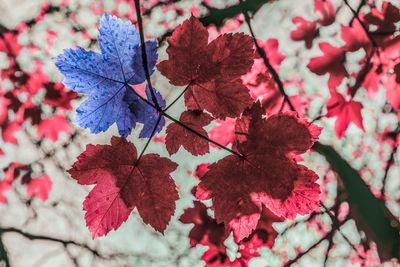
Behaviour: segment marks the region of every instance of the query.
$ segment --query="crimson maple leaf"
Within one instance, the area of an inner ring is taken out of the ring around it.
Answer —
[[[170,83],[177,86],[184,86],[189,84],[184,96],[186,106],[191,110],[207,110],[216,118],[224,119],[226,117],[230,117],[234,118],[240,115],[244,109],[252,103],[249,91],[240,81],[240,76],[248,72],[252,68],[254,55],[253,42],[251,37],[242,33],[230,34],[225,34],[221,35],[208,44],[208,39],[209,33],[199,20],[193,16],[182,23],[167,40],[169,44],[167,51],[169,59],[161,62],[157,65],[158,70],[169,79]]]
[[[47,119],[42,120],[39,124],[37,128],[37,138],[40,139],[46,137],[53,142],[57,142],[58,138],[60,132],[64,132],[68,134],[71,134],[71,129],[70,124],[64,115],[58,114],[57,114]]]
[[[307,49],[311,49],[313,40],[318,34],[318,30],[316,28],[316,22],[308,21],[303,18],[299,16],[293,18],[292,22],[297,25],[297,29],[292,31],[290,34],[291,39],[295,41],[300,41],[304,40]]]
[[[27,198],[32,198],[34,195],[43,201],[47,201],[49,193],[51,191],[52,185],[53,184],[49,176],[45,174],[42,175],[42,176],[30,179],[29,183],[27,183],[27,192],[26,194]]]
[[[314,0],[314,13],[318,12],[323,16],[315,22],[319,23],[323,26],[327,26],[333,23],[335,19],[336,14],[336,10],[332,3],[328,0]]]
[[[342,48],[346,51],[354,52],[355,51],[360,50],[358,49],[363,48],[367,51],[370,46],[371,48],[371,43],[361,24],[358,20],[354,20],[351,26],[349,26],[341,25],[341,39],[346,43]]]
[[[344,78],[348,76],[348,73],[343,64],[345,60],[345,55],[344,51],[340,48],[335,47],[330,44],[326,42],[321,42],[319,46],[324,55],[322,56],[312,58],[307,66],[310,70],[312,72],[318,75],[323,75],[329,73],[330,75],[328,82],[328,87],[332,90],[341,84]]]
[[[331,92],[331,97],[327,103],[328,114],[327,112],[326,117],[333,117],[337,116],[337,119],[335,123],[335,131],[338,138],[342,138],[344,135],[351,121],[359,128],[364,131],[361,113],[362,105],[361,103],[353,100],[347,101],[345,99],[340,93],[335,92]]]
[[[293,158],[294,155],[306,152],[312,145],[320,133],[321,128],[300,119],[293,113],[282,113],[273,115],[266,119],[262,118],[263,113],[259,101],[250,109],[246,109],[241,118],[236,121],[236,136],[233,148],[242,154],[244,158],[234,155],[230,155],[209,166],[209,171],[202,176],[199,187],[210,192],[208,196],[212,198],[217,223],[224,222],[226,226],[235,220],[250,217],[261,213],[261,202],[277,215],[292,219],[298,214],[303,215],[318,207],[319,195],[319,185],[314,182],[319,178],[314,172],[301,165],[297,164]],[[254,229],[256,223],[249,223],[249,227]],[[244,237],[243,233],[238,237]]]
[[[170,155],[175,154],[179,149],[181,145],[189,152],[194,155],[203,155],[209,151],[209,145],[208,141],[202,138],[188,130],[185,129],[181,126],[176,123],[171,123],[167,128],[166,143],[166,147]],[[180,121],[182,123],[203,136],[208,137],[207,132],[202,128],[210,123],[213,119],[211,116],[198,110],[194,111],[186,111],[181,114]]]
[[[175,202],[179,197],[173,180],[169,175],[177,168],[177,164],[166,158],[163,158],[156,154],[145,154],[138,160],[136,147],[124,138],[112,137],[110,145],[88,145],[73,166],[68,172],[82,185],[96,185],[86,198],[82,208],[87,211],[85,215],[86,222],[93,238],[107,234],[110,230],[119,228],[122,223],[126,221],[132,210],[137,207],[140,215],[145,223],[150,225],[156,230],[163,233],[175,210]]]

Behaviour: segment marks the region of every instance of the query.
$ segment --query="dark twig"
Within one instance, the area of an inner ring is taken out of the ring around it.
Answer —
[[[97,257],[103,259],[107,260],[117,256],[119,256],[119,254],[112,254],[107,256],[103,256],[101,253],[85,244],[70,240],[64,240],[56,238],[45,236],[32,234],[25,232],[22,230],[15,228],[12,227],[8,228],[0,228],[0,235],[1,235],[5,233],[17,233],[29,239],[30,240],[41,240],[54,242],[62,244],[64,246],[72,245],[80,247],[90,252]]]
[[[147,57],[145,42],[144,38],[143,25],[140,7],[140,0],[135,0],[135,5],[136,11],[139,30],[139,33],[141,41],[142,57],[143,67],[145,72],[147,83],[149,87],[150,90],[153,103],[156,105],[158,111],[162,111],[158,103],[151,83],[150,76],[148,68],[148,64]]]
[[[155,125],[150,136],[147,141],[142,151],[139,156],[137,162],[136,160],[136,164],[138,164],[143,155],[149,144],[151,140],[154,135],[157,128],[162,117],[163,116],[159,115]]]
[[[0,264],[2,260],[4,262],[6,267],[9,267],[10,265],[9,259],[8,256],[7,250],[2,240],[2,235],[3,233],[0,229]]]
[[[351,20],[349,24],[351,26],[353,22],[356,18],[356,15],[358,16],[359,12],[360,12],[362,7],[366,4],[366,1],[365,0],[361,0],[359,4],[359,5],[355,11],[356,11],[356,14],[357,15],[353,14],[353,18]]]
[[[373,47],[378,48],[378,46],[376,42],[373,38],[371,34],[359,17],[359,16],[356,10],[353,9],[349,4],[347,0],[344,0],[344,2],[346,5],[351,11],[356,19],[357,19],[364,30],[367,36],[371,42],[373,46]],[[378,49],[376,49],[376,52],[379,56],[379,52]]]
[[[320,201],[320,205],[324,208],[326,212],[329,216],[335,229],[339,232],[344,239],[355,252],[358,253],[357,248],[351,242],[342,232],[340,228],[341,227],[340,223],[336,217],[332,214],[331,215],[331,211],[321,202]],[[358,256],[362,259],[366,259],[360,255]]]
[[[193,81],[191,81],[181,93],[177,96],[175,100],[171,102],[172,103],[168,105],[164,110],[164,112],[165,112],[179,100],[180,98],[188,89],[193,83]]]
[[[251,25],[250,18],[248,14],[248,10],[244,9],[242,11],[243,15],[244,13],[246,24],[247,24],[255,45],[259,54],[263,60],[265,65],[268,69],[272,75],[274,79],[277,84],[280,91],[282,95],[292,111],[295,111],[295,109],[284,90],[283,84],[277,72],[270,63],[268,59],[264,50],[259,46],[253,30]],[[240,0],[241,4],[246,3],[242,1],[244,0]]]
[[[295,258],[291,260],[284,265],[286,267],[288,267],[295,263],[301,258],[315,248],[326,239],[330,239],[333,235],[335,231],[333,228],[330,232],[329,232],[318,241],[315,243],[313,245],[303,252],[298,254]]]
[[[254,14],[265,4],[274,1],[272,0],[247,0],[245,3],[241,3],[227,7],[222,9],[211,7],[203,3],[201,4],[208,9],[208,13],[204,16],[199,18],[200,22],[205,26],[214,25],[218,27],[222,26],[227,19],[236,17],[237,15],[241,14],[243,9],[250,11]],[[158,40],[160,44],[169,36],[174,32],[171,30],[162,35]]]

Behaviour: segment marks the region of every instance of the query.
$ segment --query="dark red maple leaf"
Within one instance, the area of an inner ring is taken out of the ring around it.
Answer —
[[[303,18],[299,16],[293,18],[292,22],[297,25],[297,29],[292,31],[290,34],[291,39],[295,41],[300,41],[304,40],[307,49],[311,49],[313,40],[318,34],[318,30],[316,28],[316,22],[308,21]]]
[[[20,123],[16,121],[6,121],[1,125],[2,133],[2,137],[3,141],[7,143],[18,144],[18,139],[13,135],[17,132],[21,131],[23,127],[22,127],[21,123]]]
[[[203,155],[209,152],[209,142],[188,130],[185,129],[181,126],[176,123],[172,123],[167,127],[166,134],[166,147],[170,155],[175,154],[179,149],[182,145],[187,151],[196,156],[199,155]],[[207,131],[204,130],[203,127],[209,124],[213,119],[211,116],[198,110],[194,111],[186,111],[181,114],[180,121],[182,123],[203,136],[208,137]]]
[[[319,195],[319,186],[314,182],[319,178],[314,172],[301,165],[297,165],[293,158],[293,154],[301,154],[308,150],[317,139],[321,128],[300,119],[294,113],[284,113],[273,115],[266,119],[262,118],[263,113],[259,101],[250,109],[246,109],[241,118],[237,120],[236,137],[233,148],[244,156],[244,159],[234,155],[230,155],[209,166],[209,171],[202,177],[199,187],[210,192],[209,195],[212,199],[216,218],[218,223],[223,222],[228,226],[234,220],[246,218],[255,214],[260,214],[262,202],[277,215],[292,219],[298,214],[303,215],[318,207]],[[253,223],[248,227],[255,227]]]
[[[348,76],[348,73],[344,66],[345,56],[344,51],[340,48],[335,47],[330,44],[326,42],[321,42],[319,46],[324,55],[322,56],[312,58],[307,66],[311,71],[318,75],[323,75],[329,73],[330,75],[328,82],[328,86],[330,90],[334,90],[338,86],[340,85],[344,78]]]
[[[76,99],[77,97],[77,93],[73,91],[66,91],[64,86],[61,82],[55,83],[49,82],[44,84],[46,91],[45,97],[43,103],[59,108],[62,108],[67,110],[71,110],[72,108],[70,101]]]
[[[24,120],[30,120],[32,125],[38,125],[41,121],[42,110],[40,107],[36,106],[32,103],[27,104],[25,101],[24,106],[25,106],[24,111]]]
[[[377,28],[375,32],[383,32],[387,34],[391,34],[390,33],[395,31],[396,29],[395,23],[399,21],[400,21],[400,11],[397,7],[392,4],[388,2],[384,1],[382,4],[382,10],[379,10],[375,8],[372,8],[370,12],[365,17],[365,22],[369,24],[371,24],[377,26]]]
[[[156,230],[163,233],[166,227],[175,211],[175,202],[178,198],[178,193],[175,184],[170,175],[178,165],[167,158],[163,158],[156,154],[145,154],[138,161],[136,147],[124,138],[112,137],[110,145],[88,145],[85,152],[80,155],[72,168],[68,171],[79,184],[86,185],[96,184],[84,202],[83,209],[87,211],[85,215],[86,223],[93,237],[105,235],[112,229],[117,229],[126,220],[133,209],[137,207],[140,215],[145,223],[150,225]]]
[[[216,246],[224,245],[223,243],[229,234],[225,227],[222,223],[218,224],[215,219],[214,219],[207,214],[207,207],[202,203],[198,201],[194,201],[194,207],[185,209],[179,220],[185,224],[189,224],[193,222],[194,226],[189,234],[190,242],[191,246],[194,246],[198,244],[203,244],[204,246],[208,242]]]
[[[241,82],[239,78],[250,70],[253,63],[254,53],[253,42],[251,37],[242,33],[230,34],[225,34],[221,35],[208,44],[208,33],[206,29],[199,20],[193,16],[182,23],[167,40],[169,44],[167,51],[169,59],[161,62],[157,65],[158,70],[169,79],[170,83],[177,86],[182,86],[190,84],[184,95],[186,107],[191,110],[208,110],[215,118],[235,117],[239,116],[244,109],[252,103],[248,90]]]

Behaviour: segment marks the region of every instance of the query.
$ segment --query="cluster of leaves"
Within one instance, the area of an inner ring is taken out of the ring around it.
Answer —
[[[65,77],[64,83],[52,83],[42,69],[42,64],[34,60],[34,71],[28,71],[21,68],[16,57],[26,48],[30,54],[37,49],[32,43],[23,47],[18,42],[18,35],[27,30],[28,25],[21,25],[0,37],[0,51],[7,55],[9,63],[7,68],[1,70],[1,80],[8,79],[14,90],[0,90],[0,124],[3,142],[15,144],[19,141],[13,134],[22,131],[25,120],[36,128],[36,139],[40,140],[45,137],[53,142],[58,140],[59,132],[72,133],[64,112],[72,109],[70,103],[80,92],[89,96],[79,107],[75,119],[76,124],[94,133],[105,132],[115,122],[121,137],[112,137],[110,145],[88,145],[68,173],[82,185],[96,185],[83,203],[86,222],[93,238],[105,235],[125,223],[135,206],[144,222],[163,233],[175,212],[175,202],[180,198],[173,177],[178,164],[167,158],[144,153],[151,139],[164,140],[164,136],[155,136],[165,133],[165,147],[169,155],[178,154],[181,147],[196,157],[210,152],[210,145],[228,151],[229,155],[214,163],[199,165],[197,175],[201,183],[191,191],[198,200],[179,217],[181,222],[194,225],[189,235],[191,246],[204,245],[209,247],[202,257],[207,266],[247,266],[250,259],[260,256],[257,249],[261,247],[273,248],[277,233],[271,224],[312,212],[307,223],[329,241],[328,252],[332,245],[333,230],[327,234],[313,219],[319,211],[320,187],[316,182],[318,175],[297,162],[302,160],[301,154],[307,151],[317,139],[322,129],[304,120],[311,102],[303,88],[302,80],[291,78],[280,83],[277,76],[286,57],[279,49],[279,40],[269,39],[264,42],[241,33],[232,34],[223,32],[237,29],[245,20],[243,15],[234,18],[231,25],[224,24],[217,32],[222,34],[216,36],[193,16],[177,28],[168,39],[168,59],[157,63],[157,69],[172,85],[180,87],[186,108],[177,120],[167,112],[179,99],[164,99],[149,81],[158,60],[156,40],[144,42],[130,22],[124,22],[110,15],[118,15],[140,25],[139,17],[130,12],[123,14],[113,11],[101,19],[99,41],[101,53],[80,49],[66,49],[63,54],[54,59],[58,68]],[[375,96],[381,87],[385,88],[388,104],[383,109],[400,117],[399,9],[385,0],[380,9],[371,1],[363,2],[355,11],[344,1],[354,15],[349,25],[341,25],[341,34],[336,37],[344,43],[340,48],[325,41],[318,44],[323,56],[311,58],[307,68],[317,75],[329,75],[327,86],[331,97],[326,103],[327,113],[316,118],[336,117],[335,131],[338,138],[343,138],[350,123],[365,131],[362,116],[363,104],[353,99],[364,87],[370,99]],[[36,173],[34,164],[12,163],[3,169],[5,176],[0,182],[0,202],[8,201],[3,193],[11,189],[18,178],[27,188],[27,199],[36,196],[45,202],[52,184],[48,176],[41,171]],[[330,0],[314,0],[314,13],[319,17],[312,21],[297,16],[292,21],[298,27],[289,34],[293,41],[304,41],[308,50],[318,39],[322,27],[330,27],[335,20],[336,10]],[[184,11],[172,1],[150,1],[143,3],[142,13],[150,18],[155,7],[180,14]],[[387,164],[384,178],[395,161],[393,156],[400,141],[399,130],[387,129],[381,135],[382,141],[390,141],[393,151]],[[149,140],[139,154],[135,145],[125,139],[138,124],[142,124],[139,137]],[[356,250],[359,256],[351,258],[352,263],[357,263],[364,256],[371,264],[377,262],[368,246],[359,246]],[[232,232],[240,257],[233,259],[228,257],[225,241]],[[344,223],[351,213],[339,199],[332,210],[340,217],[339,222]],[[366,55],[358,61],[359,70],[350,74],[347,64],[353,52]],[[105,12],[104,4],[94,1],[89,7],[98,17]],[[295,85],[299,90],[298,95],[285,96],[281,88],[288,85]],[[81,31],[84,39],[96,42],[89,34],[78,27],[73,27],[74,34]],[[52,7],[44,3],[41,15],[34,19],[39,22]],[[48,30],[46,34],[49,47],[57,33]],[[168,31],[176,26],[169,20],[160,22]],[[43,101],[37,101],[37,94],[42,89],[46,90]],[[368,5],[368,13],[360,13],[362,5]],[[195,15],[200,12],[194,5],[190,12]],[[115,4],[118,8],[127,1],[117,0]],[[71,14],[72,22],[77,23],[76,14]],[[48,106],[52,106],[52,114],[47,113]],[[209,2],[205,1],[204,6],[210,10]],[[323,191],[322,201],[328,196]],[[299,252],[294,261],[304,254]],[[65,91],[64,85],[74,91]],[[381,159],[387,160],[382,152]]]
[[[5,54],[9,64],[0,70],[0,81],[9,86],[0,89],[0,123],[2,142],[14,145],[18,145],[16,134],[23,131],[26,122],[37,130],[34,137],[27,133],[28,137],[39,144],[46,138],[53,143],[58,141],[60,132],[70,135],[72,133],[70,124],[66,116],[67,111],[72,110],[71,101],[77,98],[77,94],[71,91],[67,91],[61,82],[52,83],[43,69],[43,63],[33,55],[41,49],[31,42],[22,45],[18,39],[22,35],[26,34],[29,30],[28,23],[39,23],[44,17],[39,15],[33,22],[22,22],[11,31],[0,29],[0,52]],[[7,202],[7,198],[3,195],[5,191],[11,190],[21,171],[27,171],[20,183],[27,185],[27,198],[31,198],[36,194],[41,200],[45,201],[52,186],[52,182],[41,167],[39,172],[33,170],[33,165],[44,166],[39,161],[31,164],[25,164],[18,162],[12,162],[3,169],[4,176],[0,183],[1,202]],[[30,70],[23,68],[18,57],[26,52],[32,60],[32,66]],[[47,50],[52,48],[54,39],[59,35],[50,29],[45,32]],[[48,5],[43,5],[43,13],[48,9]],[[0,148],[0,156],[6,155],[4,151]],[[40,177],[32,179],[31,174]],[[41,94],[43,89],[45,93]]]
[[[84,205],[86,223],[94,238],[107,234],[110,230],[119,228],[136,206],[143,221],[158,231],[163,232],[175,211],[175,201],[179,198],[174,181],[169,174],[179,166],[167,158],[154,154],[144,154],[147,144],[139,156],[133,143],[128,142],[125,138],[138,123],[144,124],[139,136],[151,139],[165,124],[164,116],[172,120],[166,130],[166,149],[171,155],[177,152],[181,146],[194,155],[202,155],[209,152],[209,138],[205,126],[215,119],[235,118],[234,143],[231,149],[214,142],[232,153],[209,166],[195,190],[196,197],[201,200],[212,198],[215,220],[206,215],[206,206],[200,202],[195,201],[195,207],[186,211],[181,220],[187,223],[196,219],[188,214],[193,213],[217,228],[218,234],[208,235],[211,230],[199,225],[201,233],[192,236],[193,244],[208,244],[211,250],[203,256],[211,261],[213,253],[222,253],[223,243],[231,230],[234,234],[235,241],[244,246],[242,261],[246,262],[259,253],[253,252],[245,257],[248,247],[271,246],[276,235],[271,223],[287,218],[292,219],[298,214],[307,214],[319,206],[319,185],[315,183],[318,177],[314,172],[296,162],[295,155],[305,153],[317,139],[321,129],[292,113],[282,113],[267,117],[259,102],[254,102],[249,90],[239,78],[251,70],[254,60],[253,38],[242,33],[221,35],[209,43],[207,29],[193,16],[182,23],[168,39],[168,58],[157,65],[158,70],[175,86],[186,86],[182,92],[187,110],[183,112],[178,121],[167,113],[169,107],[149,82],[157,59],[157,47],[154,41],[140,43],[138,34],[130,22],[123,22],[118,18],[105,14],[101,21],[99,41],[101,53],[80,49],[67,49],[55,59],[56,65],[65,77],[64,84],[77,92],[88,94],[88,98],[78,107],[75,123],[96,133],[106,130],[115,122],[122,137],[113,137],[110,145],[88,145],[68,173],[82,185],[96,185],[85,200]],[[147,79],[146,96],[141,95],[135,86],[143,82]]]
[[[399,114],[400,107],[399,98],[400,79],[399,50],[400,40],[398,36],[399,30],[395,25],[400,19],[400,10],[389,2],[383,2],[381,11],[371,3],[370,13],[358,13],[350,7],[355,15],[349,26],[341,25],[340,39],[345,43],[340,47],[336,47],[327,42],[318,43],[323,55],[312,59],[307,66],[310,71],[318,75],[329,74],[328,87],[330,91],[331,97],[327,103],[328,112],[326,117],[337,117],[335,124],[335,131],[338,138],[342,138],[351,122],[364,131],[363,120],[361,114],[363,104],[352,99],[361,87],[367,91],[369,98],[373,98],[381,86],[386,89],[387,100],[395,113]],[[300,23],[297,29],[291,32],[291,38],[296,41],[304,40],[307,48],[311,48],[314,38],[319,34],[315,25],[328,26],[334,21],[335,11],[330,1],[314,0],[315,7],[314,12],[322,13],[322,18],[312,22],[299,17],[293,19],[293,23]],[[347,54],[355,52],[362,49],[366,56],[359,60],[360,70],[349,74],[345,66]],[[337,89],[345,79],[351,80],[346,85],[346,91],[340,93]]]

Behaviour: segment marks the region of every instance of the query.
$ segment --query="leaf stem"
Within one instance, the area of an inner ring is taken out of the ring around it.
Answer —
[[[147,141],[138,158],[135,164],[138,164],[143,155],[149,144],[151,140],[154,135],[160,121],[162,117],[163,116],[159,115],[156,123],[150,136]]]
[[[134,93],[136,95],[142,100],[149,105],[155,109],[158,110],[157,106],[152,103],[146,99],[136,92],[132,86],[128,84],[125,85],[128,86]]]
[[[178,99],[180,99],[180,98],[187,90],[193,83],[193,79],[186,87],[178,96],[175,100],[164,109],[164,112],[166,112],[171,106],[175,104]]]
[[[187,130],[195,134],[211,143],[239,157],[243,159],[245,159],[244,155],[241,154],[232,150],[231,149],[220,144],[212,140],[207,137],[202,135],[196,131],[186,125],[182,123],[178,120],[172,117],[166,113],[163,113],[164,116],[176,123]]]
[[[151,83],[150,76],[148,68],[147,56],[144,37],[143,26],[142,18],[140,8],[140,0],[135,0],[135,5],[136,11],[139,30],[140,40],[141,40],[142,58],[143,66],[145,73],[146,78],[151,94],[152,100],[157,108],[158,111],[162,111],[158,103]]]

